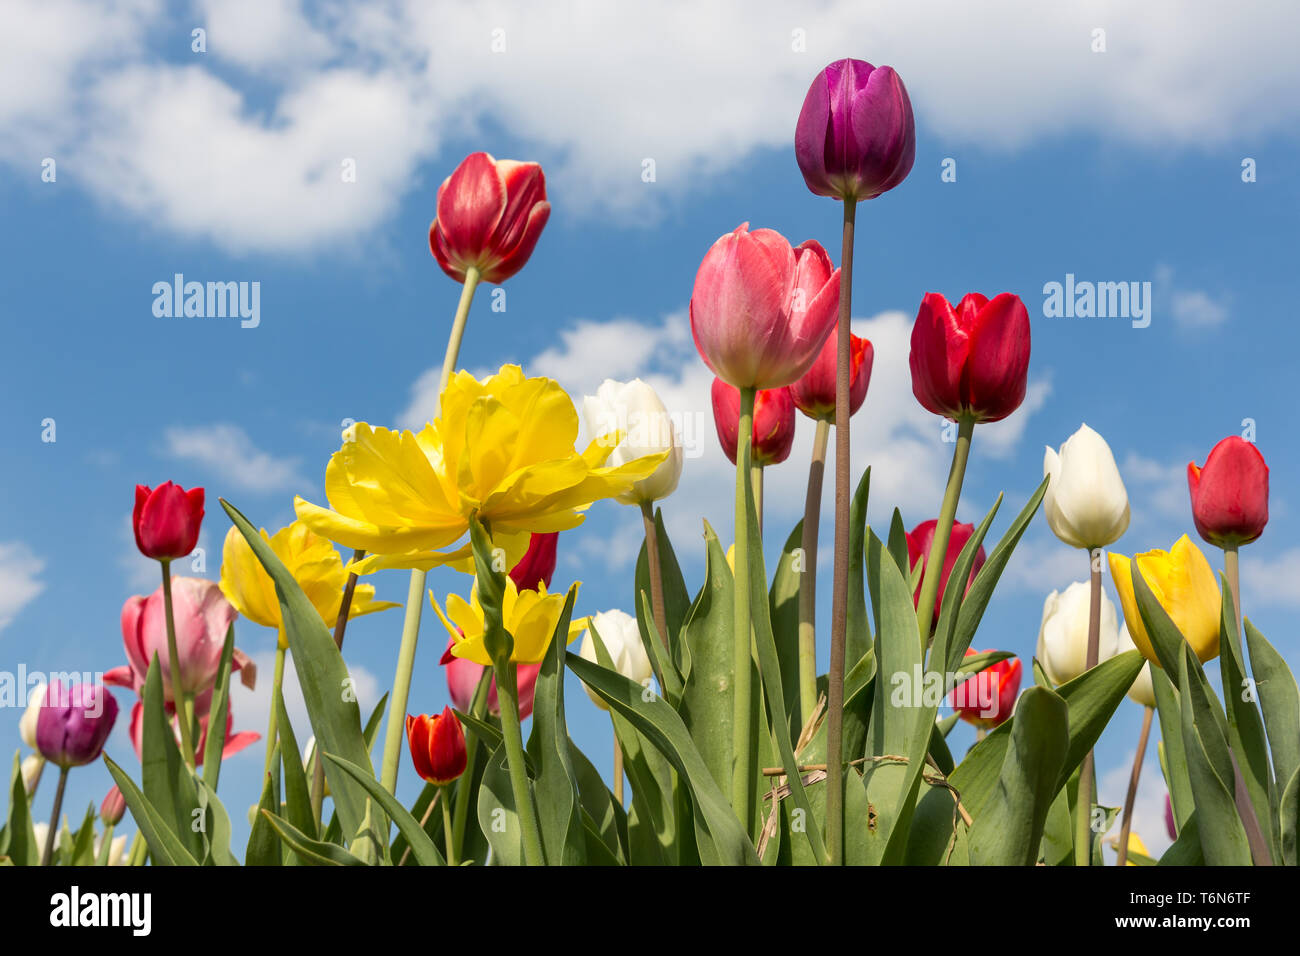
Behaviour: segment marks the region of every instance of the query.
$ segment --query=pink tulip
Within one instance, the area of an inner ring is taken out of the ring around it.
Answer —
[[[690,306],[691,325],[696,347],[711,371],[735,388],[773,389],[798,380],[811,367],[838,320],[839,276],[824,248],[811,239],[794,248],[780,233],[767,228],[750,232],[747,222],[717,240],[705,256],[696,275]]]
[[[247,731],[232,734],[233,713],[228,707],[226,719],[226,734],[222,755],[223,759],[232,756],[261,739],[261,735],[257,732]],[[195,711],[199,721],[200,730],[196,748],[196,766],[203,766],[210,714],[211,695],[210,691],[195,698]],[[133,706],[129,728],[129,733],[137,758],[142,760],[143,730],[143,701],[137,701]],[[173,705],[169,701],[164,708],[178,746],[182,743]]]
[[[475,691],[485,667],[469,660],[452,656],[451,649],[454,645],[454,639],[449,639],[447,648],[440,662],[445,668],[449,691],[456,709],[463,713],[469,713]],[[525,719],[532,713],[536,681],[541,665],[540,664],[518,665],[517,672],[520,718]],[[489,688],[488,703],[489,712],[494,716],[501,715],[495,677],[493,677]]]

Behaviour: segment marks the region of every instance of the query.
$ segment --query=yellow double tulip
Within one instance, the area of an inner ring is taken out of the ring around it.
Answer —
[[[1134,558],[1145,582],[1202,663],[1212,659],[1219,654],[1221,594],[1215,575],[1203,553],[1193,544],[1187,535],[1183,535],[1168,552],[1159,549],[1139,554]],[[1110,569],[1119,594],[1130,636],[1145,658],[1157,667],[1161,666],[1139,612],[1132,581],[1131,560],[1125,556],[1113,553],[1109,555]]]
[[[583,512],[592,502],[627,493],[635,483],[652,475],[669,452],[646,455],[616,467],[602,467],[621,439],[618,433],[598,437],[579,455],[574,446],[580,424],[571,399],[554,380],[526,377],[518,366],[508,365],[481,382],[464,370],[456,374],[443,392],[439,417],[417,433],[395,431],[359,423],[351,427],[340,450],[332,456],[325,477],[330,510],[295,498],[296,515],[316,532],[343,545],[373,552],[353,569],[362,573],[393,567],[429,569],[446,563],[472,570],[472,553],[468,543],[452,551],[441,551],[466,535],[473,515],[489,528],[495,546],[504,550],[508,566],[525,552],[531,532],[565,531],[583,522]]]
[[[540,582],[537,590],[519,591],[512,579],[506,576],[502,608],[502,623],[513,639],[511,661],[517,664],[535,664],[541,662],[547,651],[566,600],[564,593],[548,594]],[[456,594],[448,595],[446,614],[430,591],[430,601],[454,640],[451,653],[454,657],[466,659],[485,666],[491,666],[493,662],[484,644],[485,616],[474,586],[469,603]],[[586,628],[586,618],[569,625],[566,643],[570,642]]]
[[[302,521],[296,521],[270,537],[263,528],[258,532],[294,577],[328,628],[333,628],[336,622],[347,577],[341,557],[330,541],[314,533]],[[280,607],[273,582],[238,529],[232,526],[225,539],[219,587],[225,596],[243,616],[258,624],[278,630],[280,647],[288,647],[282,624]],[[391,602],[375,602],[373,585],[358,585],[355,590],[348,619],[398,606]]]

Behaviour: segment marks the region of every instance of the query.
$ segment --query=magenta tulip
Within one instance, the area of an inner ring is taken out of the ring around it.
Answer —
[[[833,268],[828,254],[812,239],[793,248],[781,234],[768,228],[750,232],[746,222],[730,233],[719,238],[707,252],[697,272],[690,304],[690,319],[696,347],[708,367],[719,377],[736,388],[773,389],[796,382],[812,365],[837,322],[839,295],[839,270]]]
[[[53,680],[47,687],[37,720],[36,733],[37,749],[44,758],[63,769],[88,764],[99,757],[115,722],[118,712],[117,702],[106,688],[88,682],[65,687],[60,680]]]

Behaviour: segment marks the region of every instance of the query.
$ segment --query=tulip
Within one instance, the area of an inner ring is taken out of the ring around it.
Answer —
[[[117,717],[118,705],[111,693],[101,686],[87,683],[77,684],[65,688],[61,681],[55,680],[48,685],[37,721],[36,740],[38,750],[45,759],[64,770],[94,762],[99,756]]]
[[[1044,514],[1052,531],[1066,544],[1091,551],[1109,545],[1119,538],[1128,527],[1130,517],[1128,497],[1110,448],[1102,436],[1084,424],[1061,446],[1059,453],[1048,447],[1045,451],[1043,472],[1050,480],[1043,499]]]
[[[1162,667],[1139,611],[1132,578],[1132,561],[1136,562],[1145,582],[1202,664],[1219,654],[1221,595],[1214,573],[1204,555],[1186,535],[1182,535],[1168,552],[1158,549],[1135,555],[1133,559],[1114,553],[1109,554],[1109,564],[1132,640],[1147,660],[1157,667]]]
[[[154,489],[144,485],[136,485],[133,525],[135,540],[140,551],[147,557],[166,562],[190,555],[197,545],[201,523],[204,515],[204,488],[194,488],[188,491],[168,481]]]
[[[483,281],[500,284],[522,269],[532,253],[552,210],[546,196],[544,173],[538,163],[494,159],[490,154],[478,152],[468,155],[438,189],[436,202],[437,214],[428,234],[431,251],[445,273],[459,283],[465,281],[468,269],[475,269]]]
[[[28,702],[24,713],[19,722],[19,732],[21,740],[28,748],[36,749],[36,726],[45,695],[45,686],[43,684],[29,690],[27,698]]]
[[[1187,471],[1194,523],[1201,537],[1207,542],[1226,549],[1252,542],[1261,535],[1268,521],[1269,468],[1255,445],[1237,436],[1229,436],[1218,443],[1210,452],[1203,468],[1189,462]]]
[[[615,467],[645,456],[667,451],[668,456],[649,477],[635,483],[628,492],[615,496],[622,503],[639,505],[665,498],[675,490],[682,471],[683,457],[682,445],[666,408],[654,389],[638,378],[626,383],[605,379],[594,396],[583,396],[583,415],[589,432],[594,435],[617,433],[622,436],[608,459],[608,465]]]
[[[597,614],[590,619],[590,627],[584,631],[580,652],[582,659],[598,664],[598,658],[593,631],[598,634],[618,673],[635,683],[645,686],[653,675],[652,667],[641,638],[640,629],[636,619],[623,611],[615,609]],[[598,695],[584,684],[584,689],[598,708],[608,711],[610,706]]]
[[[812,367],[797,381],[789,387],[794,405],[809,418],[834,424],[835,416],[837,361],[837,339],[833,336],[828,338]],[[874,347],[867,338],[850,335],[850,415],[856,413],[865,399],[870,379],[874,356]]]
[[[755,401],[752,435],[752,464],[760,467],[783,462],[790,455],[795,433],[795,409],[789,387],[758,391]],[[716,430],[723,450],[734,466],[736,461],[740,408],[740,392],[719,378],[715,378],[711,390]]]
[[[1147,661],[1128,691],[1127,696],[1135,702],[1146,708],[1156,708],[1156,703],[1150,662]],[[1123,653],[1127,651],[1137,649],[1125,622],[1120,625],[1118,636],[1117,653]]]
[[[915,127],[910,101],[903,83],[892,68],[844,58],[827,66],[814,80],[808,92],[798,120],[795,137],[796,158],[809,189],[815,194],[850,201],[868,200],[899,185],[911,170],[915,154]]]
[[[125,834],[110,839],[107,861],[107,866],[124,866],[129,865],[129,857],[126,851],[127,845],[127,835]],[[93,854],[97,860],[100,855],[106,834],[102,833],[96,836],[93,845]]]
[[[464,734],[459,721],[448,706],[437,716],[422,715],[406,717],[406,730],[412,759],[418,774],[429,783],[440,787],[457,779],[464,771],[467,759]]]
[[[1019,658],[1012,657],[991,665],[954,687],[950,696],[951,705],[961,718],[981,729],[990,729],[999,725],[1011,716],[1017,697],[1022,677],[1022,664]],[[972,656],[977,652],[968,648],[965,656]]]
[[[179,686],[182,694],[198,694],[211,689],[217,676],[227,631],[237,616],[235,609],[223,595],[217,583],[200,578],[178,577],[173,580],[173,606],[179,667]],[[174,702],[172,664],[168,650],[163,592],[161,587],[148,597],[136,595],[126,600],[121,613],[121,623],[128,664],[105,672],[104,679],[107,684],[128,687],[140,693],[151,661],[156,653],[161,669],[165,701]],[[242,651],[236,650],[232,656],[231,670],[241,670],[244,686],[254,687],[256,670],[251,661]]]
[[[772,389],[790,384],[805,374],[814,362],[836,323],[839,298],[839,275],[822,246],[811,239],[793,248],[782,235],[768,228],[750,232],[747,222],[717,240],[705,255],[696,276],[690,304],[690,319],[696,347],[708,367],[720,378],[736,388]]]
[[[933,620],[938,621],[944,593],[950,575],[958,557],[975,530],[973,525],[953,522],[942,569],[938,592],[934,601]],[[909,562],[914,568],[917,561],[924,557],[928,559],[938,523],[934,518],[916,525],[906,536],[909,554]],[[963,594],[967,591],[985,562],[986,555],[982,545],[977,551]],[[921,585],[919,581],[914,594],[914,605],[918,607],[921,593]]]
[[[1018,408],[1025,397],[1030,349],[1030,327],[1028,313],[1019,297],[1005,292],[990,300],[978,293],[967,294],[955,308],[941,295],[929,292],[923,299],[911,337],[910,365],[914,395],[925,409],[957,421],[967,417],[975,422],[995,422],[1005,418]]]
[[[471,713],[473,698],[485,667],[471,660],[454,657],[452,650],[456,644],[455,638],[451,638],[439,662],[445,669],[449,692],[456,709],[464,713]],[[532,713],[537,676],[540,671],[540,664],[517,665],[517,679],[519,700],[520,720],[527,719]],[[490,681],[487,705],[488,712],[495,717],[500,717],[500,706],[495,676]]]
[[[32,754],[22,759],[20,767],[24,787],[29,797],[33,795],[41,777],[45,764],[45,758],[37,754]]]
[[[109,826],[113,826],[120,822],[124,815],[126,808],[125,798],[116,784],[108,792],[101,804],[99,815],[102,822]]]
[[[530,537],[527,552],[510,568],[509,575],[520,590],[535,590],[539,582],[545,587],[549,587],[556,567],[558,531],[549,533],[533,533]]]
[[[513,580],[507,576],[502,601],[502,624],[514,640],[510,661],[516,664],[540,664],[549,646],[565,603],[564,593],[548,594],[543,585],[537,589],[520,591]],[[492,666],[493,662],[484,643],[485,619],[475,584],[469,602],[455,594],[448,596],[446,613],[430,591],[430,601],[452,638],[453,644],[448,653],[457,658],[467,659],[484,666]],[[575,638],[582,627],[571,622],[566,642]]]
[[[573,403],[558,383],[546,378],[526,379],[518,366],[509,365],[480,382],[465,370],[456,374],[442,395],[440,416],[416,435],[357,423],[327,468],[326,488],[333,511],[295,498],[296,514],[316,533],[345,546],[375,552],[351,568],[361,575],[390,566],[426,570],[448,563],[470,572],[474,563],[469,543],[450,552],[439,551],[467,534],[472,516],[490,528],[494,545],[503,548],[511,566],[525,554],[532,532],[553,532],[577,527],[591,502],[628,493],[635,484],[653,474],[669,453],[664,451],[615,466],[604,465],[615,448],[601,444],[601,435],[581,454],[574,447],[579,422]]]
[[[195,715],[199,723],[199,735],[196,745],[195,766],[203,766],[210,719],[211,690],[195,697]],[[231,732],[233,727],[233,712],[228,707],[226,718],[226,733],[221,757],[225,759],[236,754],[261,739],[261,735],[252,731]],[[137,701],[132,708],[129,726],[129,734],[137,759],[143,759],[143,701]],[[171,702],[166,702],[164,712],[171,725],[178,745],[184,745],[180,733],[180,721],[176,719],[175,710]]]
[[[1176,840],[1178,835],[1172,807],[1171,797],[1166,792],[1164,816],[1166,828],[1168,835],[1171,840]]]
[[[1056,685],[1067,683],[1086,671],[1090,619],[1091,585],[1087,581],[1071,583],[1063,592],[1054,590],[1047,597],[1044,603],[1036,652],[1036,657],[1051,682]],[[1118,654],[1119,640],[1117,614],[1114,604],[1103,593],[1099,623],[1098,664]]]

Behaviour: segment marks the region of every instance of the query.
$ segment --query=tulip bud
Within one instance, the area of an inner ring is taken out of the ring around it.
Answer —
[[[1165,799],[1165,808],[1164,815],[1166,827],[1168,835],[1171,840],[1176,840],[1178,835],[1172,808],[1172,804],[1170,796],[1166,792]]]
[[[1045,451],[1043,474],[1050,479],[1043,500],[1043,509],[1050,528],[1060,540],[1073,547],[1091,550],[1107,546],[1119,538],[1128,527],[1130,516],[1128,497],[1110,448],[1102,436],[1084,424],[1062,445],[1059,453],[1048,447]]]
[[[468,268],[475,268],[483,281],[500,284],[521,270],[533,252],[551,210],[546,194],[544,173],[537,163],[495,159],[484,151],[468,155],[438,189],[435,219],[430,228],[429,242],[432,253],[445,273],[458,282],[464,282]]]
[[[114,826],[122,820],[126,809],[125,798],[116,784],[108,792],[101,805],[99,815],[102,822],[107,825]]]
[[[834,423],[835,413],[837,369],[837,335],[830,335],[814,363],[806,374],[789,387],[795,406],[810,418]],[[861,407],[867,393],[874,357],[874,348],[869,340],[850,334],[850,416]]]
[[[781,463],[789,456],[793,443],[796,425],[794,404],[788,387],[758,391],[755,399],[752,434],[752,465],[761,466]],[[740,411],[740,392],[720,379],[715,377],[711,391],[716,429],[720,443],[729,460],[735,465]]]
[[[133,529],[138,549],[147,557],[162,561],[168,561],[184,557],[192,553],[197,544],[204,511],[204,488],[193,488],[188,491],[168,481],[154,489],[137,484],[133,517]]]
[[[900,184],[912,168],[915,154],[915,129],[912,108],[904,85],[892,68],[846,58],[827,65],[812,82],[799,116],[795,136],[796,157],[809,189],[817,195],[853,201],[870,199]]]
[[[43,704],[46,689],[44,683],[31,689],[28,693],[26,709],[19,722],[19,732],[21,740],[28,748],[36,749],[36,729],[39,713]]]
[[[628,493],[616,496],[624,504],[640,504],[663,499],[675,490],[682,470],[683,454],[681,443],[667,410],[654,389],[638,378],[626,384],[609,379],[604,381],[594,396],[584,396],[583,415],[592,439],[618,432],[622,437],[606,462],[607,467],[616,467],[638,458],[667,450],[670,454],[649,477],[635,483]]]
[[[977,422],[995,422],[1005,418],[1017,409],[1025,397],[1030,349],[1030,327],[1028,313],[1020,298],[1005,292],[990,300],[978,293],[967,294],[955,308],[941,295],[931,292],[924,297],[911,336],[910,366],[914,396],[926,410],[956,420],[969,416]]]
[[[451,652],[456,643],[454,638],[450,638],[440,663],[445,669],[449,692],[456,709],[464,713],[470,713],[474,694],[485,667],[469,659],[455,657]],[[532,713],[537,679],[541,664],[518,664],[516,676],[520,719],[527,719]],[[499,717],[500,707],[495,675],[490,680],[488,699],[488,710],[491,715]]]
[[[84,683],[65,688],[61,681],[55,680],[48,685],[38,718],[36,732],[37,747],[43,757],[63,769],[88,764],[99,757],[117,716],[118,706],[111,693],[99,685]]]
[[[641,639],[639,625],[635,618],[620,610],[615,609],[597,614],[590,620],[590,624],[598,634],[618,673],[637,684],[646,685],[653,675],[652,667]],[[598,659],[592,629],[584,631],[580,652],[582,659],[598,664]],[[608,706],[600,696],[584,685],[587,694],[599,709],[608,710]]]
[[[509,571],[509,575],[519,590],[537,590],[539,582],[545,587],[549,587],[556,567],[558,532],[531,533],[528,549],[524,555]]]
[[[1045,599],[1036,652],[1036,657],[1051,682],[1056,685],[1067,683],[1086,671],[1091,605],[1091,586],[1089,582],[1076,582],[1069,585],[1064,592],[1052,591]],[[1099,623],[1098,664],[1117,654],[1119,637],[1116,608],[1103,592]]]
[[[464,772],[467,762],[467,754],[464,736],[460,723],[449,707],[444,707],[442,713],[436,716],[423,715],[406,717],[406,727],[410,751],[416,771],[427,782],[439,787],[455,780]]]
[[[961,551],[974,533],[974,525],[954,522],[950,535],[935,603],[932,621],[937,624],[948,579]],[[914,568],[920,559],[928,559],[938,522],[935,518],[919,524],[906,535],[908,547],[910,565]],[[986,555],[982,545],[977,550],[963,596],[985,562]],[[914,594],[914,606],[919,603],[921,584],[919,579]]]
[[[1146,661],[1127,692],[1129,698],[1144,707],[1155,708],[1156,704],[1150,662]],[[1128,630],[1127,623],[1122,623],[1120,627],[1118,637],[1117,654],[1136,649],[1136,645]]]
[[[750,232],[746,222],[731,233],[720,237],[707,252],[696,275],[690,306],[690,320],[696,347],[707,366],[723,381],[737,388],[772,389],[791,384],[809,370],[838,321],[839,273],[821,245],[811,239],[794,248],[782,235],[768,228]]]
[[[1255,445],[1237,436],[1229,436],[1218,443],[1211,451],[1203,468],[1189,462],[1187,472],[1194,522],[1200,536],[1209,543],[1226,549],[1253,541],[1261,535],[1268,521],[1269,468]]]
[[[1017,697],[1022,677],[1022,662],[1014,657],[990,665],[953,688],[950,697],[950,704],[962,719],[980,728],[990,729],[999,725],[1011,716]],[[978,652],[967,648],[966,656],[971,656]]]
[[[1152,644],[1139,612],[1132,577],[1133,560],[1151,591],[1202,663],[1218,655],[1222,596],[1214,573],[1204,555],[1186,535],[1182,535],[1168,552],[1158,549],[1135,555],[1133,559],[1112,552],[1107,556],[1132,640],[1148,661],[1158,667],[1162,666]]]
[[[45,758],[36,753],[23,758],[20,767],[24,788],[30,798],[35,790],[45,764]]]

